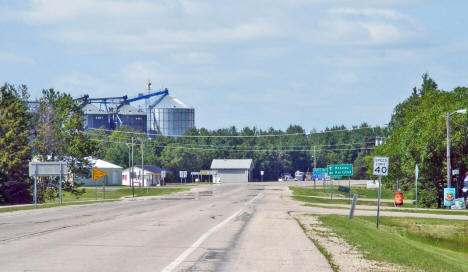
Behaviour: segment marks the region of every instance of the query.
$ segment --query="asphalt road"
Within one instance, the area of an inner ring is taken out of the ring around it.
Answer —
[[[263,183],[206,185],[195,187],[191,191],[175,195],[107,203],[23,211],[0,214],[0,271],[6,271],[332,271],[327,261],[305,235],[295,220],[288,214],[294,202],[286,201],[289,191],[285,183]]]

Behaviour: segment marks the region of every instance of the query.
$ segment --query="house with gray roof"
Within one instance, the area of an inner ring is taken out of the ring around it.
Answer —
[[[217,178],[219,178],[219,181],[225,183],[245,183],[250,181],[252,177],[252,171],[254,167],[253,160],[251,159],[214,159],[211,165],[211,169],[217,171]]]

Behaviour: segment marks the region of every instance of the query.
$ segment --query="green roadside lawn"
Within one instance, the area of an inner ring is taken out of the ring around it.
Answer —
[[[79,196],[76,196],[68,192],[63,192],[63,202],[89,200],[96,200],[96,194],[97,196],[97,200],[104,200],[104,195],[102,187],[98,187],[97,192],[94,187],[86,187],[83,194]],[[153,188],[145,188],[135,187],[135,197],[148,196],[155,196],[175,193],[190,190],[187,188],[182,188],[161,187]],[[105,199],[119,199],[128,196],[132,196],[132,189],[128,187],[124,187],[116,190],[106,191],[105,194]],[[47,203],[57,203],[59,199],[55,198],[57,199],[47,201]]]
[[[351,221],[347,216],[337,215],[317,215],[324,226],[330,229],[340,237],[344,238],[349,244],[356,246],[365,258],[374,260],[400,264],[406,267],[411,271],[468,271],[468,221],[420,218],[380,217],[380,230],[375,227],[375,217],[354,217]]]
[[[301,187],[290,186],[289,188],[293,191],[294,195],[322,196],[329,196],[331,191],[330,186],[318,187],[314,190],[313,186]],[[363,198],[378,199],[378,189],[368,189],[360,187],[351,187],[351,196],[354,194],[358,194],[359,198]],[[392,190],[382,188],[381,193],[381,199],[394,199],[394,194]],[[404,198],[407,201],[414,201],[414,194],[413,190],[409,190],[411,191],[403,192]],[[338,191],[338,186],[333,186],[333,192],[334,196],[348,197],[348,193]]]
[[[132,189],[127,187],[116,189],[118,190],[106,191],[105,195],[105,199],[103,199],[103,195],[102,188],[98,188],[97,193],[97,200],[96,197],[96,191],[94,188],[86,187],[83,194],[78,197],[68,192],[63,192],[63,196],[62,205],[58,205],[58,199],[50,200],[38,205],[37,208],[41,209],[61,206],[79,205],[118,201],[121,197],[132,197]],[[181,187],[178,188],[162,187],[156,188],[135,188],[135,197],[165,195],[189,190],[189,188]],[[0,207],[0,213],[24,210],[37,209],[32,205],[20,205],[16,206]]]
[[[330,198],[326,198],[312,197],[300,195],[300,196],[294,195],[296,196],[292,196],[293,199],[304,202],[310,203],[314,203],[335,204],[350,204],[350,200],[340,199],[335,199],[331,200]],[[377,201],[369,201],[358,199],[357,204],[358,205],[378,206],[377,205]],[[389,202],[381,202],[381,206],[392,207],[394,207],[394,204]],[[403,207],[407,207],[409,208],[414,207],[414,204],[405,203],[404,202]]]

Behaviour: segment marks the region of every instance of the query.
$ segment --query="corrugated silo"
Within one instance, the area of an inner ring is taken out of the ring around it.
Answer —
[[[115,118],[119,118],[116,123],[119,125],[125,125],[130,127],[136,130],[146,131],[146,123],[147,117],[145,112],[134,107],[129,105],[124,105],[118,109],[118,117],[116,116]]]
[[[194,108],[188,106],[183,103],[178,99],[167,94],[153,109],[155,119],[155,123],[156,127],[153,126],[151,129],[160,133],[164,135],[181,135],[187,130],[195,127],[195,117]]]
[[[83,108],[84,117],[85,119],[84,124],[85,128],[100,128],[102,127],[106,129],[109,129],[109,117],[107,113],[106,112],[91,104],[86,104]]]

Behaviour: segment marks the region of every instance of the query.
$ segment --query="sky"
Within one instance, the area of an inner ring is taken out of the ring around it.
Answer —
[[[0,83],[27,84],[32,98],[40,97],[42,89],[51,88],[79,97],[87,93],[91,97],[134,96],[145,91],[147,81],[151,80],[154,90],[168,87],[170,94],[195,108],[196,126],[210,129],[225,128],[229,126],[285,129],[291,124],[301,125],[307,131],[339,125],[352,126],[366,122],[370,125],[386,125],[389,121],[394,107],[409,96],[414,86],[420,86],[422,74],[427,72],[443,90],[449,91],[458,86],[468,86],[468,22],[466,1],[398,0],[238,0],[234,1],[172,0],[165,1],[85,0],[23,0],[16,1],[0,0]]]

